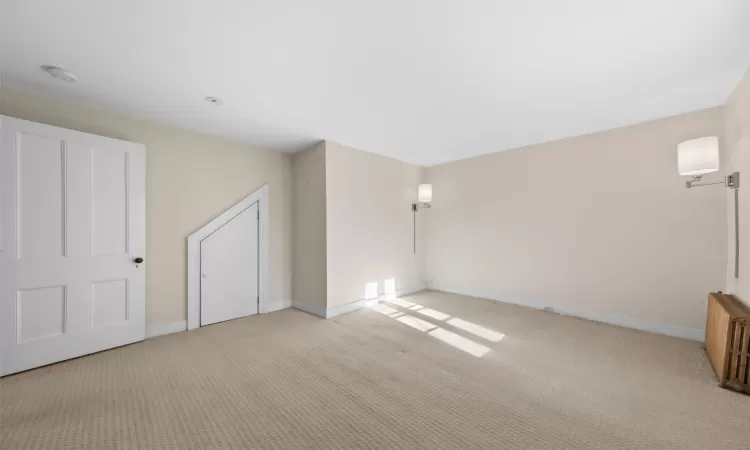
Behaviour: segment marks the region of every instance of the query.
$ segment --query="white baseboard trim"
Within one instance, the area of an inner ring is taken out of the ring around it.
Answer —
[[[366,306],[369,300],[361,299],[356,301],[332,307],[327,309],[325,318],[330,318],[356,310]],[[396,297],[400,297],[405,296],[419,292],[425,289],[424,285],[419,286],[419,287],[403,289],[396,291],[393,295]],[[386,294],[384,293],[378,296],[375,300],[379,303],[384,301],[386,298]]]
[[[322,309],[312,308],[303,304],[295,302],[290,305],[294,308],[321,318],[329,319],[365,307],[367,302],[364,298],[353,302],[337,305],[330,308]],[[415,288],[403,289],[395,292],[395,296],[399,297],[409,295],[424,290],[425,286],[420,286]],[[376,300],[377,302],[381,302],[385,300],[385,294],[381,294]]]
[[[411,295],[422,291],[428,288],[424,284],[417,287],[407,289],[403,289],[395,292],[396,297],[401,297]],[[380,295],[380,301],[385,298],[385,294]]]
[[[325,318],[327,319],[331,318],[362,308],[366,305],[366,301],[364,299],[356,301],[335,306],[331,308],[327,308],[325,312]]]
[[[608,314],[595,314],[572,311],[559,311],[560,314],[576,317],[592,321],[614,325],[622,327],[664,335],[702,342],[705,340],[705,329],[701,329],[691,328],[668,324],[653,322],[638,318]]]
[[[304,304],[297,302],[292,302],[292,308],[296,309],[321,318],[326,318],[326,313],[325,309],[320,309],[314,308]]]
[[[540,303],[520,301],[504,298],[503,299],[493,298],[487,295],[480,295],[473,293],[450,289],[441,289],[436,287],[435,290],[448,293],[486,299],[493,301],[527,308],[547,311],[558,314],[612,325],[669,336],[702,342],[705,340],[705,329],[699,329],[655,322],[643,319],[612,314],[593,312],[586,312],[555,308],[549,307]]]
[[[160,324],[147,325],[146,330],[146,339],[153,338],[159,336],[185,331],[187,330],[187,323],[186,319],[181,321],[173,322],[172,323]]]
[[[187,321],[185,320],[163,324],[159,324],[147,325],[146,330],[146,339],[148,339],[164,335],[171,334],[178,332],[187,331]],[[268,313],[288,308],[292,306],[292,301],[276,301],[268,304]]]
[[[292,303],[290,299],[285,301],[281,301],[271,302],[268,305],[268,309],[267,311],[268,313],[292,307]]]

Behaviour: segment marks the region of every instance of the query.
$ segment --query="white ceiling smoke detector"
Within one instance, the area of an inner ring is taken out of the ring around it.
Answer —
[[[221,99],[214,97],[206,97],[205,100],[210,103],[214,105],[219,106],[223,104],[223,102]]]
[[[77,82],[77,78],[78,79],[76,75],[61,68],[56,66],[42,65],[40,68],[52,76],[67,82],[73,83]]]

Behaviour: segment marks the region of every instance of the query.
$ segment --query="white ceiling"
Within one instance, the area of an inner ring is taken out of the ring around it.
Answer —
[[[103,108],[274,149],[294,152],[324,138],[417,164],[429,165],[549,140],[573,136],[722,104],[750,64],[750,2],[746,0],[153,0],[2,0],[0,15],[0,65],[4,85],[59,96]],[[78,75],[79,82],[73,85],[51,78],[38,68],[43,64],[58,65]],[[203,101],[206,96],[220,97],[226,103],[218,108]]]

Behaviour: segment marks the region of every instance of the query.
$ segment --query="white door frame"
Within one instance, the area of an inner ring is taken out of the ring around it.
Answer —
[[[254,192],[195,232],[187,238],[188,254],[188,312],[187,329],[192,330],[200,327],[200,269],[201,255],[200,242],[255,203],[258,202],[259,222],[259,243],[258,247],[259,257],[258,291],[259,295],[258,314],[268,312],[268,299],[269,295],[268,282],[268,187],[266,183]]]

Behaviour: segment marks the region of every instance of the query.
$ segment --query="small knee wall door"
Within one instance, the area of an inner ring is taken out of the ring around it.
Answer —
[[[200,273],[200,322],[201,326],[252,315],[258,313],[258,262],[258,236],[258,204],[254,203],[200,242]]]

